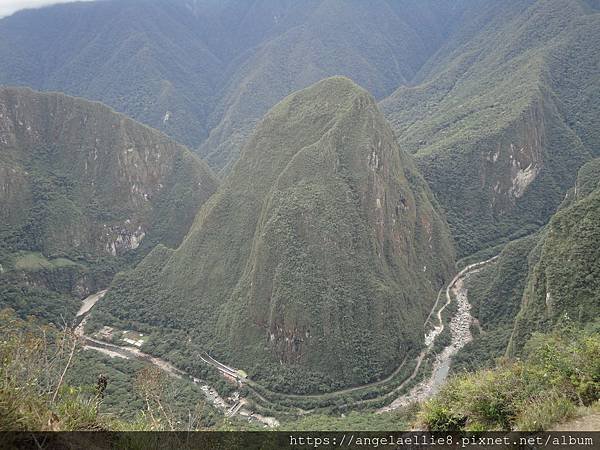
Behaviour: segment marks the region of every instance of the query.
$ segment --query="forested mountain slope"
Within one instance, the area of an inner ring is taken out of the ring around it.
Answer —
[[[492,365],[495,359],[506,354],[518,356],[534,331],[547,332],[560,322],[564,325],[570,321],[577,324],[585,324],[595,321],[600,311],[600,294],[598,261],[600,257],[600,223],[598,213],[600,209],[600,159],[596,158],[583,166],[580,170],[575,187],[571,189],[558,211],[553,215],[548,225],[539,232],[510,243],[503,250],[496,261],[470,277],[467,282],[469,300],[473,306],[472,315],[478,319],[481,329],[476,339],[462,350],[455,362],[455,368],[474,368]]]
[[[401,83],[409,81],[427,59],[442,43],[462,5],[454,5],[441,0],[377,0],[372,2],[332,0],[281,1],[267,0],[173,0],[109,0],[96,2],[71,4],[21,12],[0,21],[0,83],[60,91],[102,101],[119,111],[161,130],[187,145],[197,147],[213,132],[202,148],[202,155],[210,155],[211,163],[220,168],[236,159],[240,148],[260,118],[270,107],[292,92],[331,75],[347,75],[379,97],[389,94]]]
[[[27,10],[0,20],[0,57],[4,62],[0,67],[0,83],[11,85],[26,85],[36,89],[55,90],[104,102],[117,110],[166,132],[187,144],[197,145],[207,132],[205,119],[210,111],[209,105],[223,65],[201,37],[197,36],[190,23],[189,14],[180,3],[126,0],[117,2],[107,1],[61,5],[35,10]]]
[[[470,19],[446,43],[421,71],[421,84],[411,87],[402,87],[382,102],[382,109],[393,125],[401,147],[415,154],[426,179],[448,213],[449,222],[462,254],[468,254],[488,245],[526,233],[545,223],[574,182],[578,168],[595,155],[600,147],[598,103],[600,88],[600,11],[596,2],[556,0],[520,1],[509,0],[500,2],[477,2],[479,7],[469,9]]]
[[[229,73],[240,64],[246,51],[274,34],[278,28],[287,26],[288,18],[293,22],[303,15],[292,1],[273,2],[236,0],[214,1],[198,1],[121,0],[69,4],[19,12],[0,21],[0,58],[5,62],[0,67],[0,84],[24,85],[39,89],[60,91],[104,102],[119,111],[165,132],[180,141],[194,147],[200,144],[208,135],[207,120]]]
[[[40,93],[24,88],[0,88],[0,253],[2,268],[0,276],[6,279],[12,271],[27,272],[46,287],[50,284],[83,295],[95,285],[77,286],[79,282],[85,284],[85,263],[123,255],[138,248],[148,250],[159,242],[171,246],[177,246],[186,233],[197,210],[217,188],[216,179],[206,164],[186,149],[159,132],[137,123],[101,104],[54,93]],[[34,286],[36,282],[26,276],[24,282]],[[33,272],[46,272],[40,281]],[[5,302],[9,296],[3,291],[2,298]],[[45,258],[61,258],[49,263]]]
[[[263,118],[231,172],[213,198],[201,209],[187,238],[176,251],[158,248],[133,271],[117,278],[96,316],[118,324],[132,321],[144,332],[158,332],[166,343],[177,335],[178,349],[171,349],[171,357],[207,350],[255,376],[291,376],[298,392],[368,382],[390,372],[402,359],[422,345],[421,325],[435,300],[439,288],[453,273],[453,249],[447,226],[431,194],[409,156],[398,148],[390,128],[370,95],[347,79],[338,77],[325,80],[284,99]]]
[[[538,261],[530,270],[523,296],[521,309],[517,317],[508,352],[517,354],[534,330],[546,330],[556,322],[558,318],[565,315],[577,323],[587,323],[596,320],[600,314],[600,159],[597,158],[585,165],[579,172],[576,187],[572,190],[559,211],[552,217],[536,250]]]

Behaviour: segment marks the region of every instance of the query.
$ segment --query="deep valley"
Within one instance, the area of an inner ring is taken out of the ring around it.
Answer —
[[[387,431],[394,430],[539,432],[569,426],[594,428],[600,405],[600,6],[599,0],[121,0],[98,0],[16,9],[0,19],[0,384],[0,431]]]

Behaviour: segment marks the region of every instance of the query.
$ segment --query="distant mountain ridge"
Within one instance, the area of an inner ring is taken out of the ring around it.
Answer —
[[[201,154],[219,169],[235,160],[240,148],[262,115],[286,95],[328,76],[347,75],[379,97],[389,94],[401,83],[407,82],[441,43],[459,7],[440,0],[378,0],[369,4],[360,1],[320,0],[293,1],[253,0],[179,0],[164,2],[157,0],[122,0],[71,4],[21,12],[0,20],[0,58],[7,63],[0,66],[0,83],[61,91],[101,101],[130,116],[165,132],[185,144],[195,148],[202,144]]]
[[[199,149],[213,167],[230,167],[259,119],[269,108],[289,94],[329,76],[345,75],[380,99],[388,95],[399,85],[410,83],[426,60],[439,48],[445,37],[455,25],[455,19],[463,6],[434,0],[418,1],[381,1],[371,2],[327,0],[298,3],[305,14],[303,21],[256,47],[235,72],[224,91],[211,118],[211,133]]]

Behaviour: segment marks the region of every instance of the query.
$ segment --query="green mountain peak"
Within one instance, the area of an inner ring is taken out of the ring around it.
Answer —
[[[431,194],[408,155],[399,149],[389,126],[370,95],[347,78],[332,77],[287,97],[265,114],[219,191],[200,211],[186,240],[173,253],[155,252],[138,269],[120,279],[101,307],[119,318],[131,317],[147,326],[186,330],[191,341],[188,351],[208,350],[259,379],[271,372],[306,374],[305,383],[296,389],[317,389],[315,380],[327,380],[329,385],[358,384],[379,378],[399,365],[403,357],[421,347],[422,325],[442,283],[452,274],[453,251],[448,229]]]

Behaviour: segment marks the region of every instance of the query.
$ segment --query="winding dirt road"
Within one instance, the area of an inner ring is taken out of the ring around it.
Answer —
[[[84,349],[89,349],[97,351],[112,357],[118,357],[126,359],[133,359],[152,364],[159,368],[171,376],[179,379],[186,378],[195,384],[199,385],[206,399],[218,409],[222,411],[226,417],[232,417],[237,414],[246,418],[250,421],[260,423],[271,428],[279,426],[277,419],[260,415],[246,408],[246,403],[243,398],[234,403],[229,403],[220,396],[216,390],[201,380],[192,376],[176,367],[163,359],[144,353],[136,347],[116,345],[84,335],[84,328],[93,307],[106,294],[107,290],[103,290],[86,298],[82,302],[82,306],[76,316],[76,324],[75,332],[84,342]],[[245,378],[240,376],[238,372],[212,359],[208,355],[204,355],[201,359],[240,381]]]

